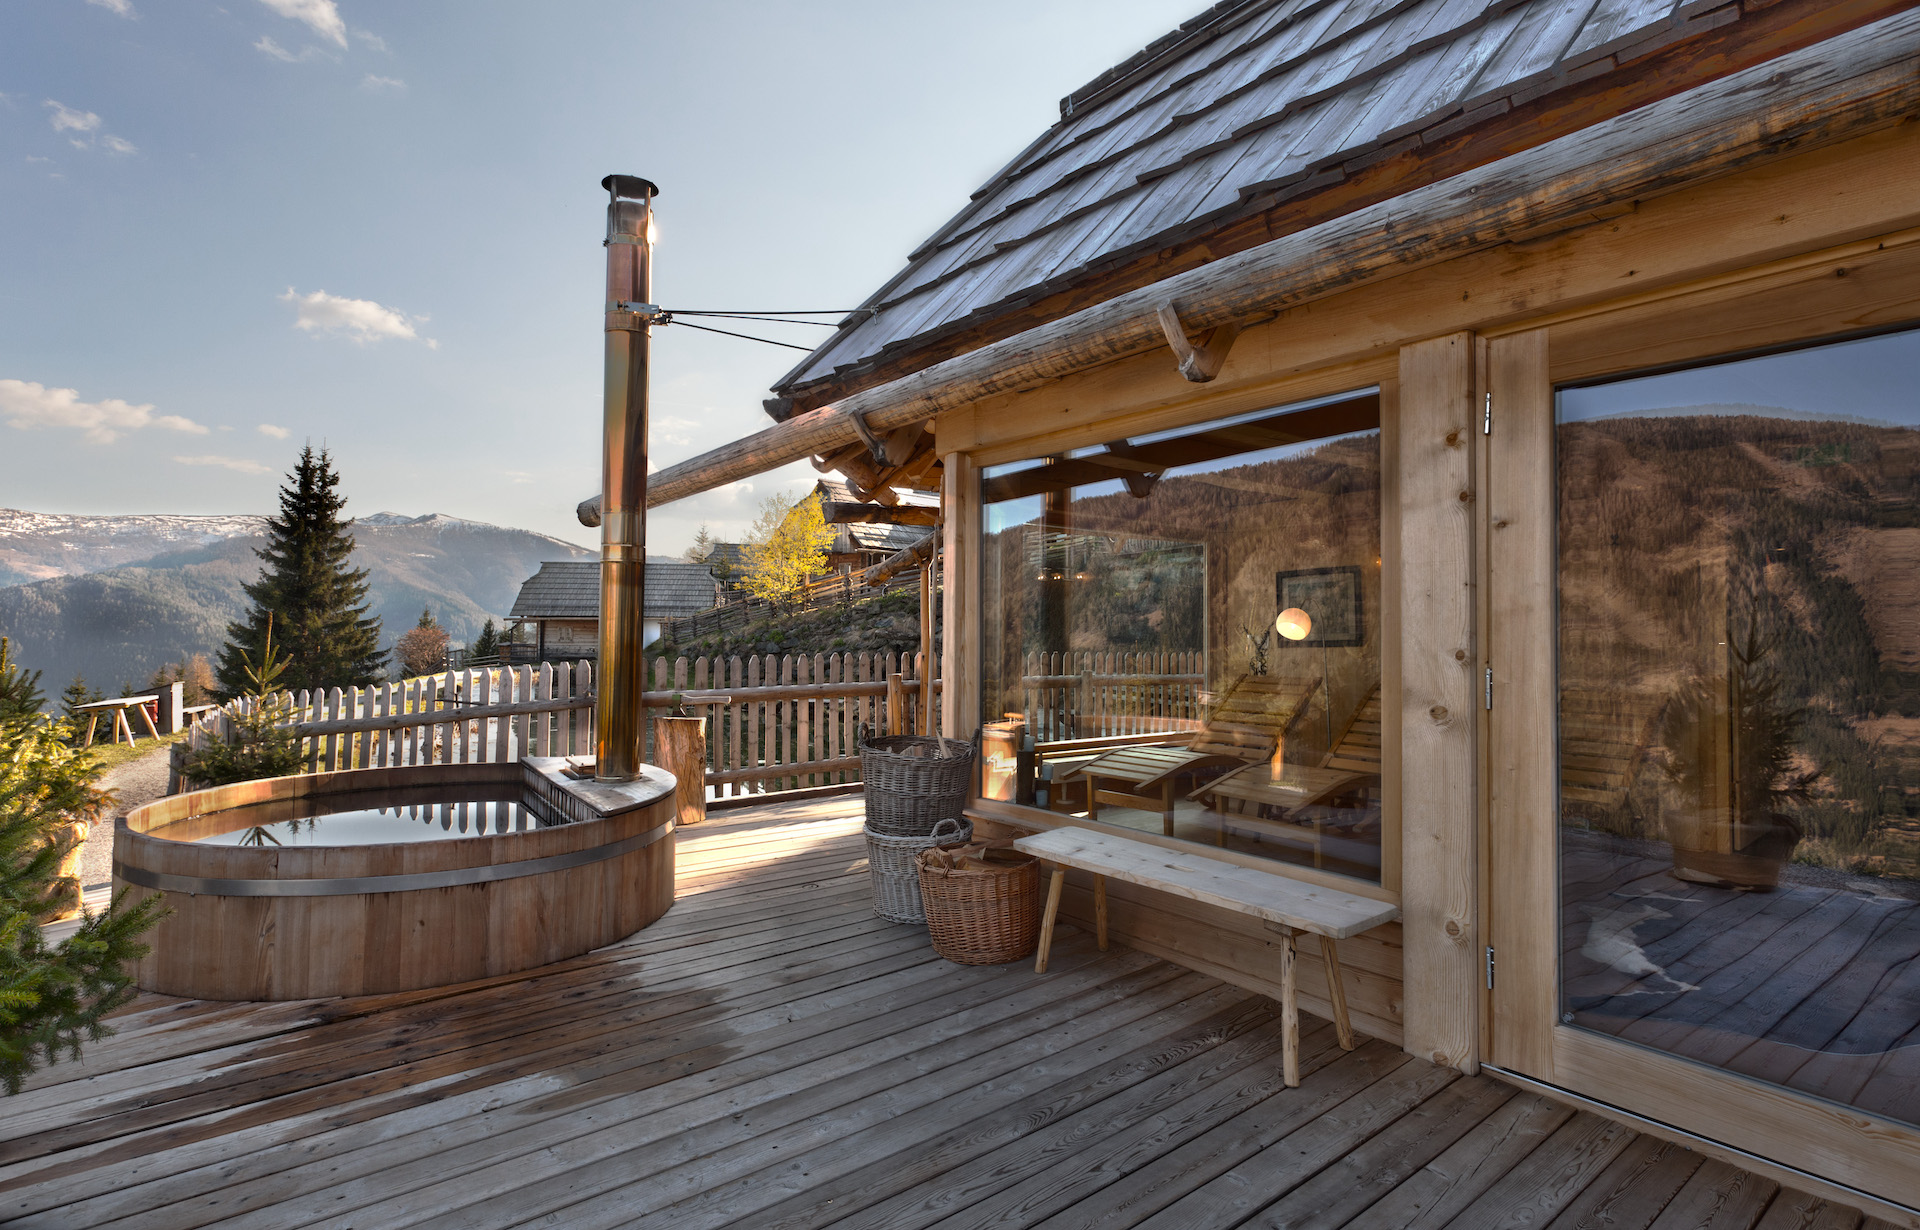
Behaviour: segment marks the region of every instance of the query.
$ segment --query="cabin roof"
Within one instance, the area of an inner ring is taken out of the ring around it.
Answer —
[[[1295,198],[1337,187],[1382,159],[1438,141],[1547,95],[1617,72],[1630,61],[1746,17],[1741,5],[1699,0],[1224,0],[1060,101],[1060,119],[977,191],[840,330],[779,382],[768,411],[778,419],[977,346],[995,318],[1014,317],[1004,335],[1132,288],[1099,285],[1103,273],[1158,255],[1168,267],[1130,275],[1140,285],[1278,234],[1268,232],[1176,261],[1170,248]],[[1638,103],[1607,100],[1586,104],[1578,127]],[[1022,312],[1075,287],[1070,303]],[[1358,198],[1327,210],[1334,214],[1368,203]],[[1511,136],[1496,158],[1526,142]],[[1555,136],[1539,123],[1533,141]]]
[[[599,619],[600,610],[599,561],[544,561],[539,572],[524,581],[508,618],[515,619]],[[705,563],[647,560],[645,573],[644,614],[646,618],[674,618],[706,611],[715,605],[717,586]]]
[[[869,523],[852,523],[832,527],[844,537],[848,545],[844,549],[859,552],[884,552],[890,554],[912,546],[927,535],[927,527]],[[863,503],[847,483],[832,479],[822,479],[816,484],[815,495],[823,500],[846,503]],[[905,488],[895,488],[894,493],[901,505],[936,508],[940,506],[939,493]]]

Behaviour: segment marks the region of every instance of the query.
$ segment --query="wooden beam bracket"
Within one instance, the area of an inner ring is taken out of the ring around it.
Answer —
[[[873,431],[866,422],[863,414],[849,410],[846,415],[865,444],[876,467],[890,468],[886,445]]]
[[[1241,328],[1238,323],[1230,323],[1207,330],[1201,335],[1197,346],[1190,341],[1176,309],[1170,300],[1160,304],[1156,315],[1169,345],[1175,353],[1181,375],[1191,382],[1200,383],[1210,382],[1218,375]]]

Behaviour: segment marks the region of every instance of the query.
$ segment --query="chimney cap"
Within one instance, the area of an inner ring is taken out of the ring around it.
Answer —
[[[606,177],[601,181],[601,187],[613,194],[616,199],[628,199],[645,200],[660,194],[660,189],[652,181],[636,176],[614,174]]]

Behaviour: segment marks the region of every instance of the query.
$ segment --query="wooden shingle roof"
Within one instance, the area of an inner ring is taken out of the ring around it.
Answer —
[[[600,607],[599,561],[551,561],[543,563],[539,572],[524,582],[508,617],[512,619],[599,619]],[[717,586],[705,563],[647,560],[643,609],[646,618],[674,618],[706,611],[715,605]]]
[[[786,417],[1180,271],[1553,137],[1874,17],[1802,0],[1763,4],[1721,0],[1225,0],[1061,101],[1059,121],[996,175],[827,341],[776,385],[770,414]]]

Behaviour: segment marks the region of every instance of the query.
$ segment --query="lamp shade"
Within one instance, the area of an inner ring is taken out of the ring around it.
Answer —
[[[1302,608],[1292,607],[1283,611],[1276,617],[1275,628],[1284,638],[1294,641],[1304,640],[1312,631],[1312,619]]]

